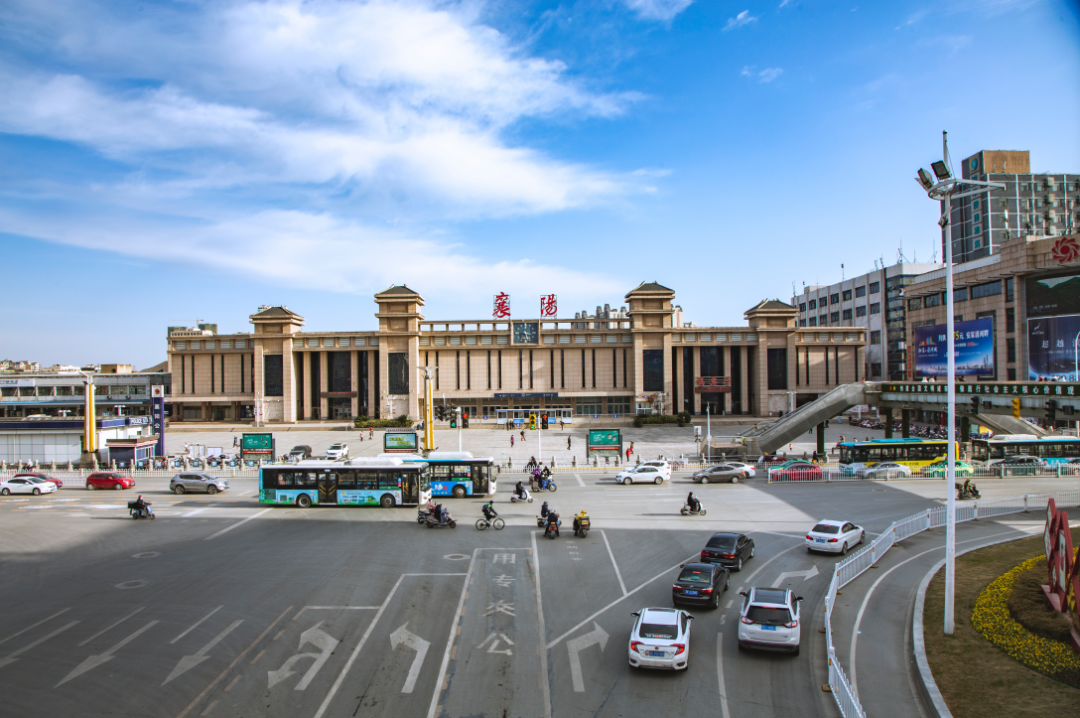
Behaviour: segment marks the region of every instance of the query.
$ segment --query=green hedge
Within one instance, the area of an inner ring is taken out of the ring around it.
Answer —
[[[370,419],[365,416],[354,418],[354,427],[359,429],[374,428],[407,428],[413,426],[413,421],[406,415],[401,415],[394,419]]]
[[[640,415],[635,417],[634,422],[634,426],[640,428],[648,424],[676,424],[681,427],[691,423],[691,415],[687,412],[680,412],[679,414],[673,415]]]

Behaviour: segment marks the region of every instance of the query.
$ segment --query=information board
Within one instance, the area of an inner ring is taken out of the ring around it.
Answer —
[[[954,323],[954,340],[955,372],[957,376],[977,376],[992,377],[995,373],[993,323],[992,318],[981,318],[973,320]],[[914,328],[915,350],[915,377],[947,377],[947,332],[945,324]]]
[[[619,456],[622,452],[622,447],[621,430],[617,428],[613,429],[590,429],[588,434],[587,453],[587,457],[596,456]]]
[[[384,453],[413,453],[417,451],[418,447],[418,439],[416,431],[412,430],[400,431],[386,430],[384,433]]]
[[[274,443],[271,433],[243,433],[241,440],[241,456],[254,456],[274,458]]]

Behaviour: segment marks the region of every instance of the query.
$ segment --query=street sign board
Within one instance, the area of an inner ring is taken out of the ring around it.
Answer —
[[[273,438],[271,433],[243,433],[241,440],[241,457],[247,456],[268,457],[272,460],[274,458],[274,445]]]
[[[417,451],[419,445],[416,431],[411,429],[407,430],[388,430],[384,431],[384,453],[413,453]]]
[[[620,456],[622,451],[621,429],[616,428],[612,429],[590,429],[588,434],[587,457],[596,456]]]

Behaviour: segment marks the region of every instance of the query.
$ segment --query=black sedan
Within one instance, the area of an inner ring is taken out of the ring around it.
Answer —
[[[701,552],[700,563],[718,564],[741,572],[744,561],[748,560],[754,556],[754,540],[743,534],[728,532],[718,532],[713,535]]]
[[[706,605],[714,609],[718,607],[720,593],[727,590],[729,583],[729,570],[722,566],[704,563],[689,563],[682,566],[680,573],[672,588],[672,597],[673,605],[677,606],[681,603],[690,603]]]

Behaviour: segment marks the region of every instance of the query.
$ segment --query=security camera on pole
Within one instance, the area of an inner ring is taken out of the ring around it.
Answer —
[[[954,177],[949,166],[949,157],[947,145],[947,133],[943,131],[943,158],[931,165],[936,180],[924,169],[919,168],[916,179],[931,199],[943,202],[945,206],[939,224],[945,232],[943,260],[946,266],[947,380],[947,442],[946,491],[947,495],[946,516],[946,555],[945,559],[946,577],[944,619],[944,633],[951,636],[954,631],[955,557],[955,473],[956,451],[955,422],[955,348],[953,298],[953,271],[951,237],[951,199],[987,193],[992,188],[1005,189],[1005,184],[962,179]],[[979,188],[958,193],[962,184]]]

